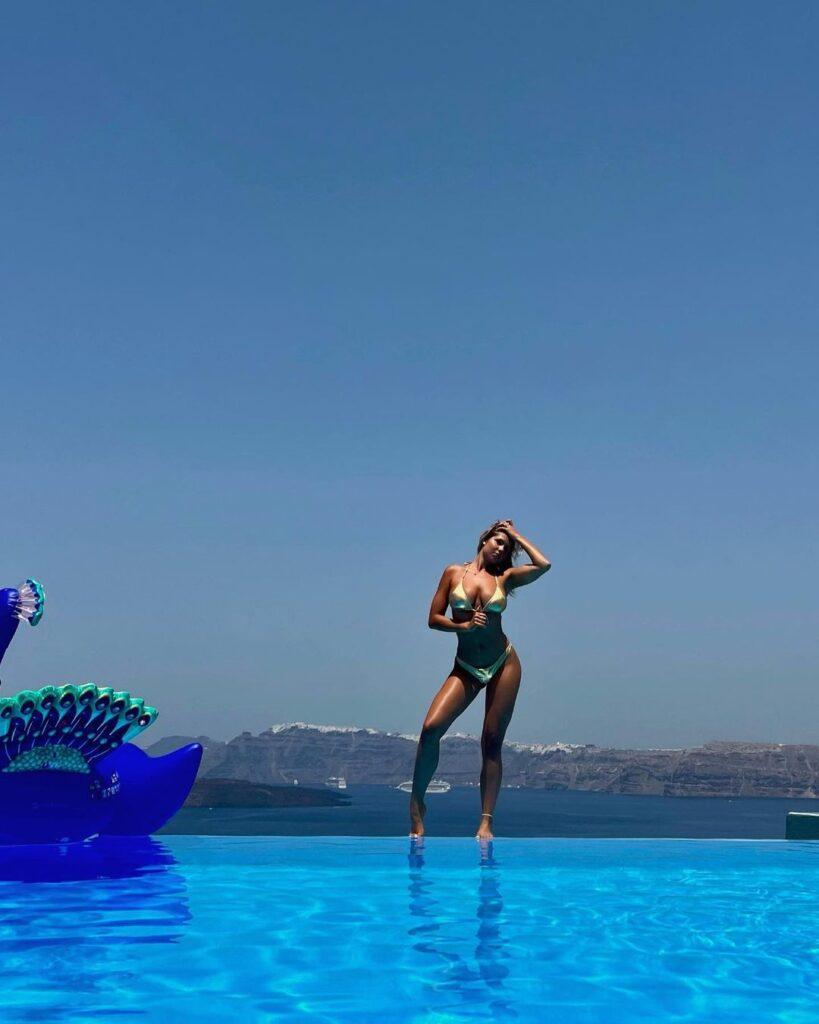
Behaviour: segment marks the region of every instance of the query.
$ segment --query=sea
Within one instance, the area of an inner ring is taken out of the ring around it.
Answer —
[[[494,828],[496,837],[759,839],[783,839],[785,834],[785,819],[788,811],[819,811],[819,800],[770,798],[721,798],[637,796],[604,793],[503,788],[495,811]],[[408,794],[386,786],[353,785],[343,792],[350,802],[346,806],[262,808],[183,808],[161,832],[165,835],[399,836],[408,834]],[[448,793],[427,795],[427,833],[431,836],[461,837],[474,835],[481,810],[478,787],[453,787]]]

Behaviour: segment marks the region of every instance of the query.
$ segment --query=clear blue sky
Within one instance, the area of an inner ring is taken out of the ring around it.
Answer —
[[[491,519],[510,516],[553,558],[554,571],[511,603],[505,626],[524,663],[524,683],[509,738],[646,746],[694,744],[714,737],[819,742],[817,591],[818,159],[816,5],[792,3],[568,3],[18,4],[5,8],[0,45],[1,92],[3,504],[2,584],[32,573],[45,581],[51,605],[38,632],[22,631],[3,665],[4,689],[89,678],[140,692],[161,708],[154,734],[203,731],[222,738],[289,719],[414,731],[452,661],[453,638],[426,630],[427,606],[443,565],[471,557],[476,536]],[[481,711],[474,705],[455,728],[477,732]]]

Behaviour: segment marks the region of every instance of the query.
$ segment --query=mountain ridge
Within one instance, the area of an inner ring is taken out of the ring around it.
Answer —
[[[819,789],[819,745],[755,743],[714,740],[697,747],[679,748],[623,749],[564,743],[530,744],[511,742],[504,744],[504,785],[532,788],[675,796],[725,796],[817,797]],[[256,735],[246,731],[226,742],[207,737],[167,736],[148,748],[151,754],[161,754],[188,742],[200,742],[204,749],[200,779],[231,779],[268,785],[321,784],[330,776],[345,775],[349,784],[379,784],[395,786],[411,777],[418,736],[363,727],[324,725],[298,722],[276,724]],[[455,785],[476,785],[480,770],[480,744],[477,737],[452,732],[443,738],[437,776]]]

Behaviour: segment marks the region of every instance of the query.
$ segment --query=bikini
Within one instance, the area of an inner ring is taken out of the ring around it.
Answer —
[[[491,666],[481,667],[472,666],[456,656],[456,663],[467,671],[483,686],[487,685],[504,663],[512,649],[510,642],[498,659]],[[471,611],[476,611],[464,589],[463,582],[470,563],[466,563],[461,580],[451,592],[449,600],[452,610]],[[489,601],[483,606],[483,610],[487,612],[501,613],[505,610],[507,603],[506,595],[497,581],[495,591]]]

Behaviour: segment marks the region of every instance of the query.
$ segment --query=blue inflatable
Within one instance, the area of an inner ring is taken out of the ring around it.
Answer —
[[[42,617],[44,606],[44,592],[42,587],[35,579],[28,579],[18,588],[10,588],[0,589],[0,662],[1,662],[20,622],[27,621],[34,627],[38,624]]]
[[[92,684],[47,686],[0,700],[0,845],[83,841],[93,836],[145,836],[163,826],[183,804],[195,780],[203,749],[195,743],[154,759],[130,742],[156,720],[157,710],[126,692]],[[35,580],[28,580],[19,588],[0,591],[0,660],[22,619],[36,625],[43,613],[44,591]]]

